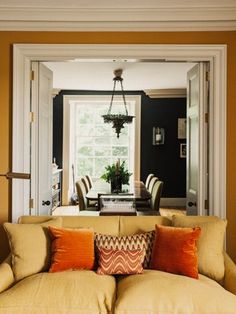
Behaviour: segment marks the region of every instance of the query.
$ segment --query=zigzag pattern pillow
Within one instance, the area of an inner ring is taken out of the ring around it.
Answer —
[[[155,235],[155,231],[153,230],[154,231],[146,232],[141,234],[137,234],[128,236],[121,236],[123,237],[114,236],[99,234],[95,234],[95,245],[96,251],[97,251],[102,248],[117,250],[142,250],[143,252],[143,268],[149,268],[150,263],[151,259],[152,249],[154,241]]]
[[[139,274],[143,272],[142,262],[143,260],[143,250],[115,250],[111,249],[101,248],[99,251],[99,261],[98,259],[99,266],[96,273],[103,275],[108,274],[106,275],[123,274]]]

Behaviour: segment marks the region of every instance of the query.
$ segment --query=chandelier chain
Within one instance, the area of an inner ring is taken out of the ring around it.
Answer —
[[[126,115],[128,115],[127,104],[126,103],[125,94],[124,93],[122,80],[120,80],[121,87],[122,91],[122,95],[125,108]]]
[[[108,110],[108,114],[111,114],[111,111],[114,97],[116,84],[116,80],[114,80],[113,88],[112,95],[109,108]]]

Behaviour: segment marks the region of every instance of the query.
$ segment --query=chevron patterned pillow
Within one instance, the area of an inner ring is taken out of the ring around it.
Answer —
[[[144,233],[118,237],[119,236],[113,236],[101,234],[95,234],[95,245],[97,256],[98,254],[98,250],[102,248],[117,250],[142,250],[143,252],[143,268],[149,268],[154,240],[155,236],[155,230],[148,232]]]
[[[143,250],[116,250],[111,249],[101,248],[99,251],[99,257],[98,262],[99,266],[96,273],[103,275],[108,274],[106,275],[123,274],[141,274],[143,271],[142,263],[143,259]]]

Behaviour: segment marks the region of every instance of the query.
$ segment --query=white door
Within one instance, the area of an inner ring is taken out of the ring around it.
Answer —
[[[207,70],[208,64],[202,62],[194,66],[187,74],[187,151],[187,160],[186,167],[187,165],[186,196],[186,207],[188,215],[203,215],[207,214],[208,194],[208,117],[208,87]]]
[[[34,72],[34,78],[32,86],[32,110],[35,114],[34,122],[32,124],[32,135],[31,140],[34,145],[32,145],[32,154],[31,161],[32,165],[31,170],[32,177],[31,184],[31,196],[34,201],[34,208],[33,213],[40,215],[48,215],[51,213],[52,203],[52,111],[53,101],[52,103],[53,74],[51,70],[50,70],[40,62],[32,62],[32,68]]]

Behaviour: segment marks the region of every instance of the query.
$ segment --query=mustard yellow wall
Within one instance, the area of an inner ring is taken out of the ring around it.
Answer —
[[[228,48],[227,85],[227,217],[228,221],[227,236],[227,251],[236,262],[236,175],[236,77],[236,32],[165,32],[161,33],[155,32],[118,33],[106,32],[86,32],[82,33],[76,32],[0,32],[0,132],[0,173],[4,173],[11,168],[12,124],[12,48],[14,43],[43,43],[58,44],[62,43],[67,44],[79,43],[88,44],[190,44],[227,44]],[[11,187],[9,182],[4,178],[0,178],[0,224],[11,219]],[[3,257],[7,249],[5,244],[4,237],[2,230],[0,228],[0,258]]]

